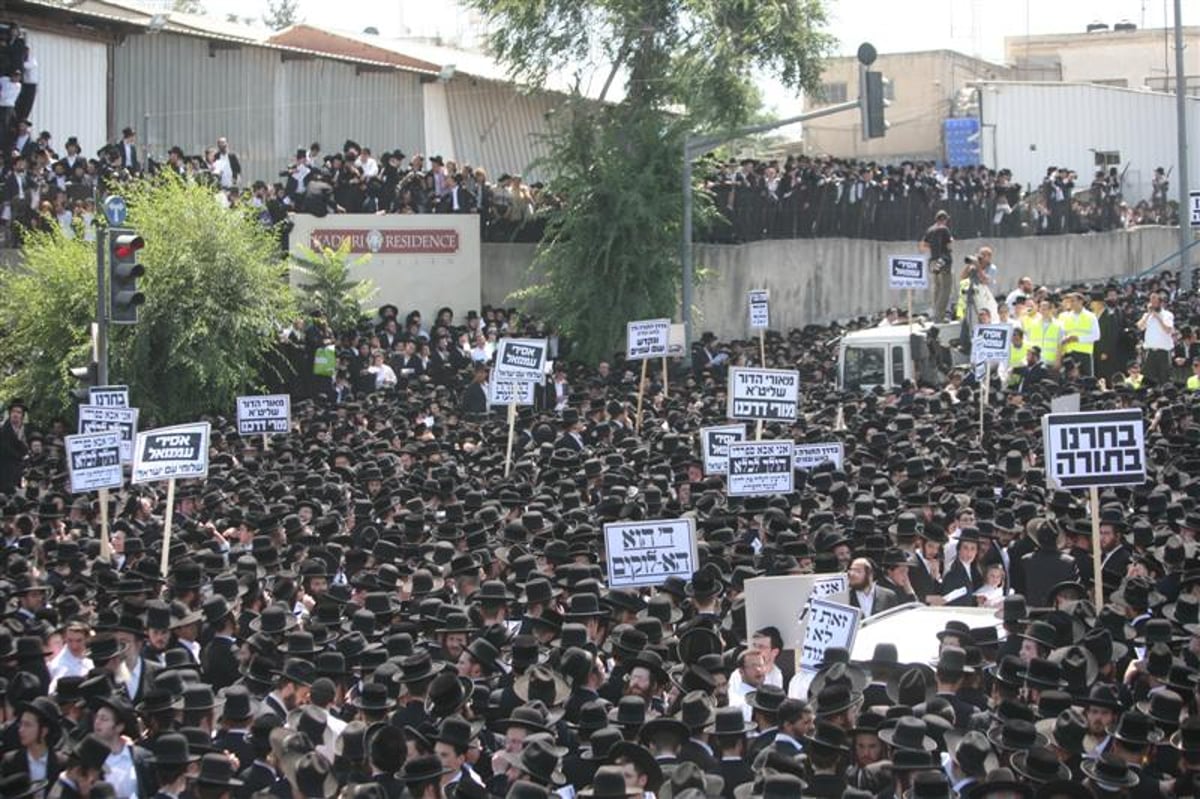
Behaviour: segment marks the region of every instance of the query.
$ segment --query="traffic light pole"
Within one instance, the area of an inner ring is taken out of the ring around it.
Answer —
[[[778,121],[745,127],[717,136],[686,136],[683,151],[683,176],[682,180],[683,200],[682,249],[681,253],[682,273],[682,300],[681,319],[684,325],[685,337],[685,348],[693,342],[692,320],[693,288],[694,279],[692,226],[693,214],[693,159],[702,153],[728,141],[773,130],[782,127],[834,114],[860,109],[862,99],[828,106]]]
[[[108,385],[108,323],[106,309],[107,301],[105,244],[107,231],[105,227],[97,225],[96,230],[97,303],[96,310],[97,333],[96,352],[98,383],[103,386]]]

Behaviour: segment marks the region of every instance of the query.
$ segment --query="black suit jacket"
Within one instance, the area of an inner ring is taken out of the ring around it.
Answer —
[[[680,748],[678,757],[680,761],[693,763],[707,773],[717,773],[716,769],[719,763],[716,757],[693,740],[689,740],[684,742]]]
[[[973,592],[982,586],[982,577],[973,563],[970,573],[957,558],[951,565],[947,571],[941,586],[941,592],[943,596],[961,588],[966,590],[966,594],[946,603],[951,606],[972,607],[978,607],[977,602]]]
[[[1054,550],[1038,550],[1022,556],[1021,585],[1017,590],[1024,594],[1030,607],[1045,607],[1051,587],[1061,582],[1078,580],[1079,575],[1075,561],[1070,556]]]
[[[215,637],[204,648],[201,653],[201,666],[206,681],[211,684],[215,692],[232,684],[239,678],[238,662],[235,648],[237,643],[231,639]]]
[[[28,774],[28,763],[25,748],[16,748],[4,755],[0,762],[0,778],[22,773]],[[47,782],[53,784],[63,769],[64,758],[56,749],[50,748],[48,752],[47,763]]]
[[[23,475],[28,448],[26,441],[18,437],[10,422],[6,420],[0,427],[0,493],[10,494],[18,485]]]
[[[245,784],[236,790],[237,799],[247,799],[257,792],[268,789],[277,782],[276,774],[269,768],[253,760],[240,771],[237,778]]]
[[[128,154],[126,151],[126,146],[123,141],[116,144],[117,148],[120,153],[122,166],[132,172],[140,171],[140,164],[137,145],[130,145]]]
[[[459,186],[455,186],[438,201],[437,213],[472,213],[476,208],[476,198],[472,193]],[[454,200],[456,194],[458,201],[458,210],[454,209]]]
[[[247,731],[222,730],[215,735],[213,745],[219,751],[227,751],[235,755],[240,763],[251,764],[254,759],[254,749],[247,740]]]
[[[463,414],[480,415],[486,414],[488,410],[487,396],[482,385],[474,382],[468,386],[463,395],[462,404],[462,410]]]
[[[716,769],[710,773],[721,776],[724,780],[722,799],[735,799],[734,790],[740,785],[753,782],[756,777],[747,758],[729,758],[718,760]]]
[[[864,614],[871,616],[876,615],[891,608],[896,607],[903,603],[895,592],[877,583],[873,586],[874,594],[874,602],[870,614]],[[859,607],[856,592],[852,590],[850,591],[849,604],[853,607]]]

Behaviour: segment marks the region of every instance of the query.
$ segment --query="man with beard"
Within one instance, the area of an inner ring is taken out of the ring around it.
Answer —
[[[868,558],[857,558],[851,562],[848,574],[851,606],[860,608],[864,619],[901,604],[899,597],[892,591],[876,583],[874,577],[874,567]]]
[[[276,684],[276,689],[265,697],[262,704],[262,713],[273,713],[282,721],[287,720],[289,712],[308,703],[309,690],[315,677],[315,667],[307,661],[296,658],[287,660]]]
[[[910,570],[913,564],[909,556],[902,550],[898,548],[890,548],[884,552],[881,566],[884,573],[877,579],[877,586],[890,591],[895,595],[899,604],[918,601],[910,579]]]

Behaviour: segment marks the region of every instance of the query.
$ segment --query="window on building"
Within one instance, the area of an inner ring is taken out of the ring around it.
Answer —
[[[830,104],[842,103],[847,101],[847,82],[830,82],[822,85],[821,92],[823,102]]]
[[[1106,86],[1126,88],[1128,87],[1128,80],[1124,78],[1118,78],[1116,79],[1099,79],[1090,81],[1092,84]]]
[[[1101,151],[1097,150],[1094,155],[1095,165],[1098,168],[1106,168],[1120,165],[1121,159],[1119,151]]]

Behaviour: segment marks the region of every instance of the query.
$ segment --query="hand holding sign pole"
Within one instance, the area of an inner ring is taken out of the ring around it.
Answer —
[[[100,558],[104,561],[111,561],[113,552],[110,539],[109,528],[108,510],[109,496],[107,488],[100,488],[99,494],[101,530],[100,549]]]
[[[517,414],[517,407],[515,399],[508,404],[507,418],[508,424],[505,463],[504,471],[505,477],[508,477],[511,468],[512,452],[514,439],[515,425]]]

